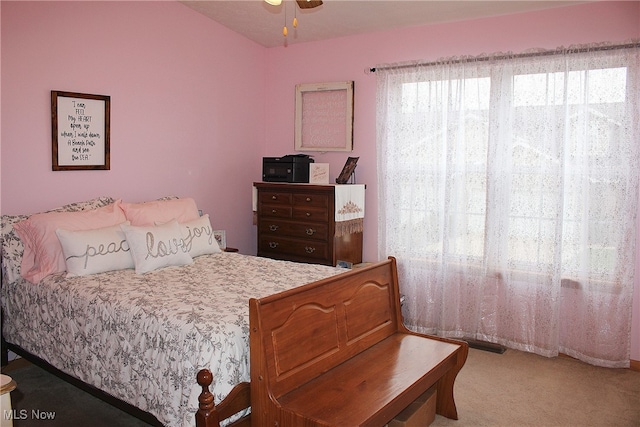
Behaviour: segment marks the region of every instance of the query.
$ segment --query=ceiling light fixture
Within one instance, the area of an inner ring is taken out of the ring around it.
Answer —
[[[322,0],[296,0],[296,4],[302,9],[309,9],[317,7],[323,4]],[[267,3],[274,6],[278,6],[281,5],[283,0],[263,0]],[[285,24],[282,33],[285,38],[288,34],[288,29],[286,23],[286,3],[283,5],[285,13]],[[297,15],[297,11],[294,5],[294,10],[293,27],[297,28],[298,24]]]

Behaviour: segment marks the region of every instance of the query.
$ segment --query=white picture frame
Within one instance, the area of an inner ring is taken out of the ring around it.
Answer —
[[[318,151],[322,152],[335,151],[353,151],[353,145],[354,81],[305,84],[296,84],[295,107],[295,151]]]

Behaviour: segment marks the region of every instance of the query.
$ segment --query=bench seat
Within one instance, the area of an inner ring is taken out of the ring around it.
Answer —
[[[323,424],[334,426],[381,426],[389,421],[434,384],[455,365],[455,358],[449,357],[459,349],[459,345],[428,339],[410,334],[396,333],[316,378],[284,395],[278,399],[282,406],[298,414]],[[370,407],[382,408],[379,412],[371,413]],[[312,401],[308,396],[316,396]],[[416,364],[416,360],[420,360],[421,364]]]
[[[408,330],[402,322],[396,263],[394,257],[384,261],[263,298],[250,300],[251,392],[251,424],[255,426],[292,427],[334,426],[339,427],[366,426],[381,427],[390,421],[424,393],[435,386],[435,413],[457,420],[457,411],[453,394],[454,380],[467,359],[468,347],[464,342],[420,334]]]

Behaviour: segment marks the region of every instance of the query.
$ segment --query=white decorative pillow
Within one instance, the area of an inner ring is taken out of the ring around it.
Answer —
[[[191,264],[193,260],[185,246],[183,240],[180,227],[177,221],[174,220],[162,225],[152,226],[145,226],[121,225],[121,228],[124,232],[131,251],[136,273],[141,274],[165,267]]]
[[[23,243],[14,227],[15,223],[26,220],[32,215],[3,215],[0,220],[0,244],[2,252],[2,270],[4,277],[5,283],[12,283],[19,280],[22,259],[25,247]],[[46,212],[73,212],[90,210],[100,208],[114,203],[115,199],[105,196],[85,201],[68,204],[48,211]]]
[[[68,276],[83,276],[108,271],[134,268],[134,264],[125,235],[119,225],[129,225],[129,221],[113,226],[90,230],[75,231],[62,229],[57,229],[56,233],[62,247]]]
[[[201,255],[216,253],[221,253],[222,251],[217,241],[214,236],[213,229],[210,223],[210,219],[208,214],[205,214],[197,219],[186,223],[179,224],[182,234],[184,244],[190,255],[194,258]]]

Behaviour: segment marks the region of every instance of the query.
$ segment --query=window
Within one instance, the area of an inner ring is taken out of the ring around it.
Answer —
[[[621,236],[615,232],[617,199],[624,196],[628,189],[616,177],[600,176],[598,167],[609,168],[616,163],[617,138],[624,124],[627,72],[626,66],[602,69],[513,75],[508,86],[495,82],[496,76],[401,83],[402,128],[412,135],[419,129],[420,138],[409,144],[399,141],[411,141],[414,137],[400,134],[393,138],[398,142],[387,151],[396,161],[388,165],[397,172],[402,184],[397,185],[399,206],[401,211],[400,234],[411,235],[411,241],[429,242],[422,246],[424,256],[474,262],[483,267],[492,263],[485,249],[505,234],[491,230],[496,223],[487,222],[487,210],[493,209],[506,215],[499,224],[506,224],[505,250],[500,252],[513,269],[521,270],[533,265],[549,268],[556,262],[557,240],[562,239],[562,262],[567,275],[573,278],[583,269],[584,256],[590,257],[589,266],[592,273],[610,273],[616,268],[615,251]],[[490,104],[503,102],[506,96],[508,109],[504,110],[492,128],[490,121]],[[503,160],[491,163],[488,159],[491,143],[497,143]],[[506,138],[495,141],[490,132],[500,132],[505,122],[511,127]],[[447,199],[443,193],[454,194],[459,202],[444,211],[442,207]],[[576,238],[576,231],[586,226],[590,229],[586,239]],[[448,233],[438,233],[437,225],[449,224]],[[503,204],[488,198],[491,188],[496,195]],[[492,86],[502,88],[492,101]],[[590,213],[587,225],[583,223],[585,209]],[[558,145],[557,138],[566,140]],[[540,135],[550,135],[548,141]],[[405,247],[417,248],[414,243]]]
[[[618,49],[588,49],[539,55],[501,56],[447,60],[424,66],[400,66],[376,71],[378,82],[379,234],[380,256],[397,256],[408,302],[408,324],[424,332],[477,337],[551,355],[560,349],[584,360],[592,357],[593,343],[573,343],[571,334],[600,337],[600,348],[618,348],[616,355],[598,355],[596,364],[625,360],[628,337],[634,276],[639,169],[640,65],[638,47]],[[615,307],[620,318],[612,326],[608,307]],[[598,317],[606,318],[608,332],[599,330]],[[568,283],[581,292],[578,297],[562,287]],[[604,302],[597,299],[605,294],[617,299]]]

